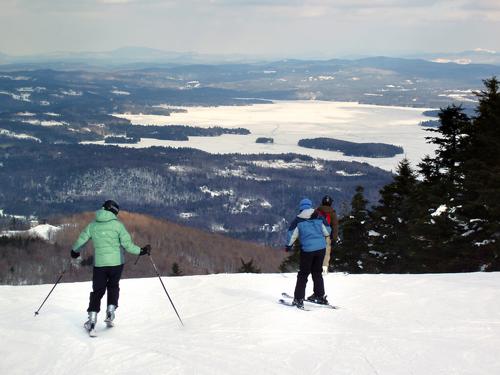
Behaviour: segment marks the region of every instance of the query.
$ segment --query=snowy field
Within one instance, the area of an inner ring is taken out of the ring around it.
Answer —
[[[51,374],[87,375],[92,374],[290,374],[423,375],[500,375],[500,273],[474,273],[468,274],[416,275],[356,275],[330,274],[325,278],[326,289],[332,302],[342,307],[337,311],[314,306],[311,311],[302,311],[276,303],[281,291],[294,292],[295,274],[226,274],[169,278],[162,278],[185,324],[181,326],[157,278],[123,280],[121,284],[121,298],[114,329],[104,328],[102,312],[98,318],[98,338],[89,338],[82,327],[91,284],[87,282],[58,285],[37,318],[32,315],[50,290],[51,285],[29,286],[0,286],[0,373],[4,375]]]
[[[139,144],[124,144],[123,147],[146,147],[155,146],[191,147],[212,153],[270,153],[275,154],[292,152],[329,160],[341,160],[365,162],[392,171],[399,161],[405,156],[416,165],[426,154],[433,154],[434,146],[425,143],[425,136],[429,136],[418,123],[431,118],[421,115],[427,108],[396,107],[367,105],[349,102],[307,101],[276,101],[272,104],[259,104],[248,106],[190,107],[176,107],[188,110],[184,113],[173,113],[169,116],[147,115],[113,114],[115,116],[125,118],[137,125],[167,125],[171,124],[203,127],[218,126],[230,128],[242,127],[250,130],[251,135],[224,135],[220,137],[190,137],[189,141],[165,141],[143,138]],[[349,157],[336,152],[303,148],[296,145],[301,138],[327,137],[356,142],[376,142],[393,144],[404,147],[404,153],[391,158],[375,158]],[[258,144],[254,141],[259,137],[274,137],[274,144]]]

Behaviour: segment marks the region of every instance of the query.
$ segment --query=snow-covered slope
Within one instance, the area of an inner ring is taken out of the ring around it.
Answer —
[[[0,286],[0,374],[7,374],[241,374],[354,374],[358,375],[387,374],[500,374],[500,273],[436,275],[357,275],[329,274],[325,280],[330,300],[342,308],[336,311],[314,306],[309,313],[280,305],[276,301],[282,291],[294,292],[295,274],[226,274],[169,278],[162,278],[185,324],[181,326],[167,299],[158,278],[122,280],[121,298],[114,329],[105,329],[100,313],[97,338],[89,338],[82,327],[91,283],[59,284],[37,317],[32,316],[52,286]]]
[[[54,235],[62,228],[48,224],[40,224],[28,230],[22,231],[6,231],[0,232],[0,236],[27,236],[38,237],[49,241],[53,239]]]

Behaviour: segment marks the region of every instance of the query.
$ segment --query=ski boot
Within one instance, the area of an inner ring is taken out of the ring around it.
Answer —
[[[106,313],[106,317],[104,321],[106,323],[107,327],[113,327],[114,325],[113,321],[115,317],[115,313],[116,307],[115,305],[108,305],[107,308]]]
[[[304,303],[303,299],[294,298],[292,302],[292,305],[297,306],[295,307],[303,309],[304,307]]]
[[[87,322],[84,323],[84,327],[88,332],[90,337],[94,337],[97,336],[95,330],[96,323],[97,319],[97,312],[93,311],[89,311],[91,312],[88,312],[88,318]]]
[[[310,296],[306,299],[309,301],[317,304],[328,305],[329,303],[327,299],[326,295],[319,297],[314,294]]]

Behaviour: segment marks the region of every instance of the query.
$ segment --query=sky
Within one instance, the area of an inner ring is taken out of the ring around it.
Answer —
[[[479,48],[500,51],[500,0],[184,0],[180,1],[166,0],[0,0],[0,52],[15,56],[56,52],[107,51],[129,46],[147,47],[168,51],[263,57],[340,57],[374,55],[401,55],[426,52],[452,52]]]

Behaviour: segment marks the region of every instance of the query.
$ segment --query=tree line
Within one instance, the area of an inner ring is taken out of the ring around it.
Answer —
[[[146,215],[121,211],[119,217],[128,229],[135,243],[142,246],[149,242],[153,248],[152,255],[161,274],[172,276],[246,272],[276,272],[284,255],[279,251],[254,243],[237,240],[229,237],[203,231]],[[54,282],[58,275],[65,269],[64,282],[90,280],[93,263],[93,246],[90,242],[83,247],[82,258],[83,262],[78,266],[70,266],[69,250],[85,226],[95,218],[93,211],[70,216],[53,217],[52,223],[62,227],[50,241],[30,235],[0,236],[0,284],[18,285],[48,283]],[[130,278],[155,276],[150,264],[147,260],[125,252],[125,261],[130,265],[124,269],[124,277]]]
[[[427,130],[431,134],[426,140],[436,145],[437,149],[434,156],[427,155],[415,168],[406,159],[399,163],[394,179],[380,190],[380,198],[377,205],[369,207],[362,186],[358,186],[351,202],[350,212],[340,220],[341,242],[334,248],[330,266],[332,270],[356,273],[399,273],[500,271],[500,102],[499,81],[494,77],[484,81],[484,89],[476,94],[479,101],[474,116],[467,115],[461,106],[451,105],[439,111],[439,127]]]

